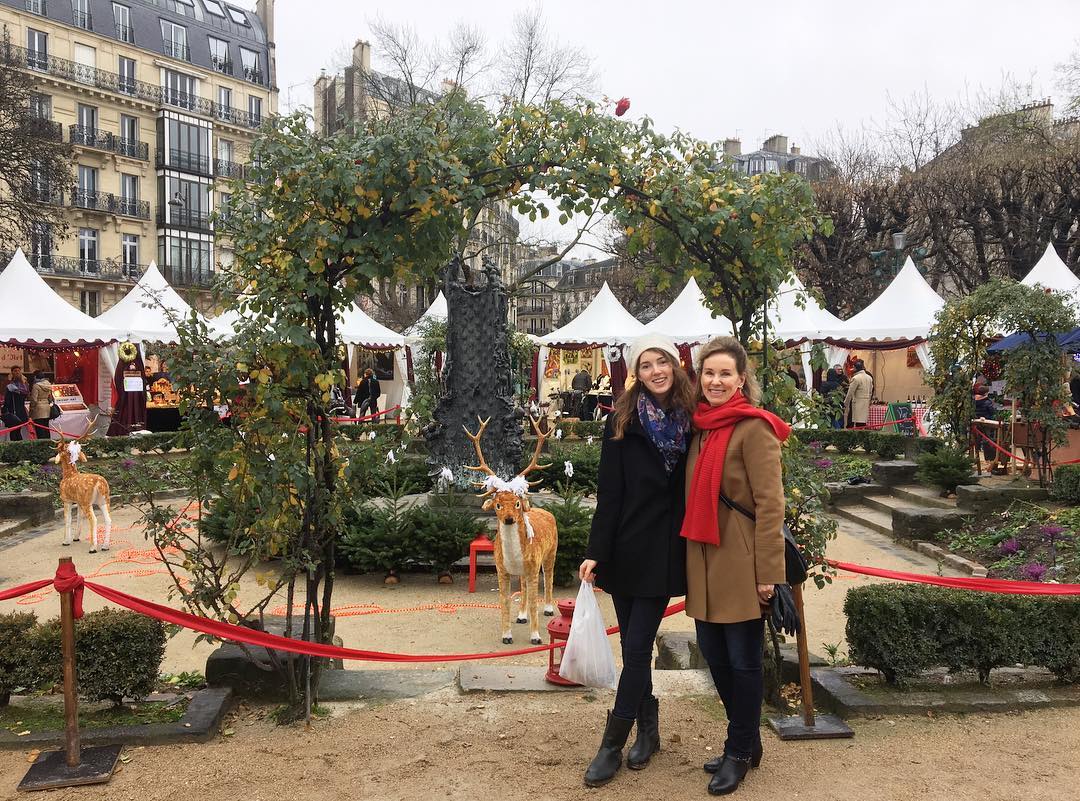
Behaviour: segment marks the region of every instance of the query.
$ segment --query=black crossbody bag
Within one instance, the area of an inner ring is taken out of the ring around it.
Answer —
[[[809,566],[805,557],[796,544],[794,537],[786,523],[781,527],[785,543],[785,561],[786,583],[792,586],[803,584],[807,580]],[[720,492],[720,499],[729,509],[738,512],[756,523],[756,515]]]

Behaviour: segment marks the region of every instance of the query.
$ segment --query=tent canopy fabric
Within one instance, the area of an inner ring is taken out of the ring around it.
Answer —
[[[578,347],[602,345],[626,345],[645,332],[646,328],[621,305],[605,281],[600,290],[587,307],[567,325],[540,338],[543,344],[556,347]]]
[[[1024,333],[1014,333],[1003,338],[989,347],[988,352],[1007,352],[1032,342],[1032,337]],[[1054,334],[1058,345],[1065,351],[1072,352],[1080,348],[1080,327],[1070,332]]]
[[[1072,294],[1075,301],[1080,302],[1080,278],[1073,273],[1059,256],[1051,243],[1047,247],[1043,255],[1035,265],[1020,282],[1027,286],[1034,286],[1038,285],[1048,289]]]
[[[43,348],[79,345],[101,345],[113,341],[115,337],[110,328],[71,305],[52,290],[31,265],[20,248],[0,275],[0,298],[4,298],[4,310],[0,318],[0,343]]]
[[[399,348],[405,345],[405,337],[374,320],[362,310],[358,303],[354,304],[340,316],[338,320],[339,325],[337,333],[340,341],[349,345],[354,345],[371,348]]]
[[[927,338],[935,321],[935,315],[944,305],[944,301],[928,284],[909,256],[900,272],[879,296],[867,307],[843,323],[826,338],[850,343],[892,341],[910,342]]]
[[[706,342],[716,336],[728,335],[732,334],[732,325],[724,315],[714,316],[705,303],[705,298],[695,278],[691,277],[682,291],[667,309],[644,327],[647,332],[664,334],[670,337],[678,344],[698,344]]]
[[[441,290],[434,301],[415,323],[404,332],[405,341],[411,345],[419,344],[422,339],[422,330],[428,322],[438,321],[445,322],[448,318],[447,300]]]
[[[98,321],[112,328],[115,338],[137,343],[152,342],[175,344],[179,342],[176,324],[190,317],[192,309],[167,282],[160,273],[155,263],[151,262],[144,274],[123,299],[99,316]]]
[[[808,294],[804,286],[797,276],[792,276],[781,285],[775,298],[770,300],[768,308],[770,337],[788,342],[807,340],[819,340],[827,337],[844,326],[844,322],[828,311],[812,296]],[[800,296],[804,301],[804,307],[799,306]]]

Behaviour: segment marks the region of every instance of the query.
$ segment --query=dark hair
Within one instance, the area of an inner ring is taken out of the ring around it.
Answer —
[[[735,362],[737,372],[744,378],[743,393],[752,405],[757,406],[761,404],[761,390],[744,346],[735,337],[726,336],[714,338],[704,345],[698,355],[695,367],[699,377],[696,389],[696,401],[704,401],[704,394],[701,388],[701,374],[705,360],[716,354],[725,354],[731,357]]]
[[[854,363],[854,367],[856,371],[865,370],[865,362],[861,359],[857,359]]]
[[[614,415],[612,440],[619,440],[623,438],[626,429],[633,417],[637,412],[637,404],[640,393],[644,391],[642,383],[635,374],[635,381],[631,388],[627,390],[615,401],[612,414]],[[693,383],[681,365],[668,354],[656,349],[650,349],[661,353],[673,366],[673,386],[668,396],[671,408],[681,408],[692,414],[695,403]]]

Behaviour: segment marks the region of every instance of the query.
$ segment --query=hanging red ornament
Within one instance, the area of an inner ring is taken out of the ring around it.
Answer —
[[[616,116],[621,117],[630,109],[630,101],[628,97],[623,97],[617,102],[615,110]]]

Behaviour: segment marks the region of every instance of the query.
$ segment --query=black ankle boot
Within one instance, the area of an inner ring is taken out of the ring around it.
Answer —
[[[742,759],[726,754],[722,759],[719,767],[708,784],[708,792],[713,795],[726,795],[736,791],[749,770],[751,765],[751,759]]]
[[[587,769],[585,775],[585,785],[591,787],[599,787],[610,781],[618,771],[622,763],[622,750],[625,744],[634,721],[617,717],[609,712],[600,748]]]
[[[755,744],[750,761],[750,767],[755,768],[759,767],[763,754],[763,748],[760,740]],[[706,762],[703,766],[704,771],[711,774],[716,773],[725,757],[725,755],[721,755]]]
[[[630,749],[627,756],[627,765],[630,769],[639,770],[645,768],[653,754],[657,753],[660,749],[660,737],[658,727],[658,700],[653,696],[649,696],[640,703],[636,720],[637,724],[635,740]]]

